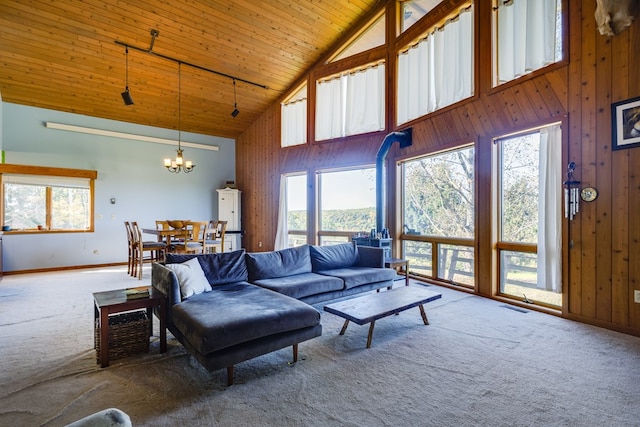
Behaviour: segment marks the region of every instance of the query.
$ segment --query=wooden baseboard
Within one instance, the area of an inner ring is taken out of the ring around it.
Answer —
[[[74,270],[95,268],[99,268],[119,266],[125,266],[127,265],[126,261],[121,263],[114,263],[100,264],[88,265],[72,266],[49,268],[37,269],[23,270],[9,271],[1,273],[6,276],[13,275],[22,274],[37,273],[48,272],[61,271]]]

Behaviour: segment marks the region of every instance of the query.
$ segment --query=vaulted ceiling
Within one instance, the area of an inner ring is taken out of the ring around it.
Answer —
[[[379,0],[226,0],[1,0],[0,5],[0,92],[3,101],[159,127],[233,138],[238,136],[333,46],[376,8]],[[128,69],[128,88],[135,104],[126,106],[122,98]],[[236,100],[239,113],[235,118],[231,116]],[[130,45],[127,68],[124,45]],[[237,78],[235,100],[233,78]],[[151,30],[156,30],[159,34],[154,38]]]

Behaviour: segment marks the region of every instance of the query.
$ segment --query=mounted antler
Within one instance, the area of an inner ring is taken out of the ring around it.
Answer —
[[[596,5],[595,18],[601,35],[613,36],[618,34],[632,24],[637,3],[637,0],[596,0]]]

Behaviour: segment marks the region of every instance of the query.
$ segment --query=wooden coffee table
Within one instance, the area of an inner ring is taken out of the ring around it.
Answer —
[[[376,320],[399,313],[408,309],[418,306],[425,326],[429,324],[423,305],[442,297],[440,293],[429,290],[421,286],[405,286],[381,292],[370,294],[324,306],[325,311],[346,319],[339,335],[344,335],[350,320],[359,325],[370,324],[367,342],[367,348],[371,348],[372,336]]]

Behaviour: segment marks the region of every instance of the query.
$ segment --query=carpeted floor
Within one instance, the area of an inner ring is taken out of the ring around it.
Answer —
[[[435,286],[429,287],[443,292],[443,298],[425,306],[430,325],[424,327],[417,308],[377,321],[371,350],[365,348],[368,327],[351,324],[343,337],[338,335],[343,319],[322,312],[323,336],[300,344],[300,362],[290,367],[291,348],[236,365],[236,385],[226,387],[226,370],[208,373],[169,335],[167,354],[159,354],[157,338],[153,338],[150,352],[115,361],[105,370],[97,366],[93,346],[93,307],[92,292],[148,284],[150,272],[147,268],[142,283],[128,276],[122,267],[67,272],[6,276],[0,283],[0,426],[61,426],[107,407],[118,407],[129,414],[135,426],[606,426],[640,426],[640,338],[634,337],[530,311],[515,310],[501,303]]]

